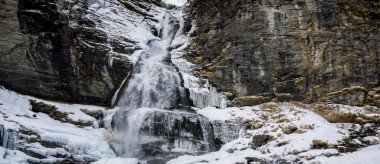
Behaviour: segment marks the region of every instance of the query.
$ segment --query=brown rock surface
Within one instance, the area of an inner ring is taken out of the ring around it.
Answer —
[[[363,96],[372,100],[361,100],[358,104],[351,101],[352,96],[341,99],[328,99],[333,102],[356,105],[363,105],[361,102],[373,105],[380,106],[375,95],[374,87],[379,86],[380,72],[380,21],[379,2],[359,0],[355,1],[331,0],[322,1],[312,0],[286,0],[282,1],[272,0],[243,1],[239,0],[191,0],[188,10],[189,17],[187,25],[191,28],[190,21],[194,20],[197,28],[192,35],[193,44],[189,47],[189,51],[197,53],[195,57],[190,57],[194,62],[201,65],[207,71],[211,82],[223,92],[231,92],[238,97],[251,95],[269,97],[282,101],[294,100],[307,101],[314,101],[323,100],[330,93],[354,86],[360,86],[369,91],[373,90],[370,95],[365,91]],[[356,97],[361,97],[360,92]]]

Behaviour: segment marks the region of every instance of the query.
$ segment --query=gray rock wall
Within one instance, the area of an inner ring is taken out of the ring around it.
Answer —
[[[119,54],[132,54],[137,48],[135,41],[124,38],[111,40],[107,38],[107,33],[96,28],[99,15],[88,10],[89,6],[94,1],[88,0],[77,0],[73,1],[59,0],[0,0],[0,84],[18,92],[44,98],[78,103],[102,105],[109,106],[113,95],[129,72],[132,69],[133,65],[127,57]],[[143,13],[138,13],[133,10],[136,5],[129,7],[132,12],[143,17]],[[112,66],[108,63],[112,57]],[[133,3],[140,3],[139,0]]]
[[[192,35],[193,44],[189,48],[193,55],[188,58],[203,67],[197,74],[208,77],[213,84],[218,87],[220,91],[229,93],[230,98],[253,95],[267,97],[280,101],[295,100],[305,101],[334,100],[325,96],[331,93],[355,86],[364,86],[364,97],[370,97],[372,100],[360,99],[354,99],[362,96],[347,96],[338,102],[355,105],[370,104],[380,106],[373,97],[379,97],[379,93],[374,88],[379,85],[380,73],[380,31],[380,17],[379,2],[359,0],[354,1],[336,0],[231,0],[191,0],[187,11],[189,15],[187,25],[190,30],[191,20],[195,22],[197,29]],[[355,95],[359,93],[351,93]],[[368,95],[373,94],[378,96]]]

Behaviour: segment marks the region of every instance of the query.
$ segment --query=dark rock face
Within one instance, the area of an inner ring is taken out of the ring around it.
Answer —
[[[255,149],[264,145],[271,141],[273,137],[269,135],[256,135],[252,137],[251,147],[254,149]]]
[[[142,159],[153,162],[166,161],[177,157],[186,154],[198,155],[217,150],[219,147],[215,142],[214,129],[212,124],[206,117],[185,111],[173,110],[166,110],[140,109],[140,111],[135,111],[132,117],[128,117],[131,113],[127,111],[120,112],[115,114],[112,127],[117,131],[122,132],[126,132],[121,134],[121,140],[117,142],[112,142],[111,145],[118,156],[131,156],[135,158]]]
[[[136,42],[125,38],[117,39],[108,39],[105,32],[96,28],[96,20],[91,18],[92,13],[88,9],[91,1],[82,0],[76,1],[49,0],[45,1],[41,0],[23,0],[18,2],[14,0],[1,0],[0,15],[0,84],[6,87],[22,93],[44,98],[80,103],[110,106],[112,97],[114,93],[118,88],[131,69],[133,65],[128,58],[117,53],[130,54],[136,49]],[[111,59],[113,64],[108,64]]]
[[[179,138],[186,138],[193,139],[199,141],[210,141],[210,146],[206,147],[212,147],[212,142],[213,136],[207,136],[211,134],[203,134],[206,132],[208,133],[213,130],[211,125],[205,117],[196,114],[186,113],[156,112],[147,114],[145,118],[146,122],[141,129],[143,133],[147,133],[148,135],[169,137],[174,139]]]
[[[338,103],[358,105],[368,104],[380,106],[378,99],[374,100],[374,95],[378,95],[375,87],[379,86],[380,72],[380,55],[379,9],[378,2],[360,0],[356,1],[332,0],[323,1],[309,0],[288,0],[284,1],[264,0],[244,1],[238,0],[191,0],[188,10],[188,16],[187,26],[191,27],[190,21],[194,20],[197,28],[193,34],[193,44],[189,47],[189,51],[196,55],[190,59],[204,68],[199,73],[206,72],[211,82],[223,92],[232,92],[236,97],[256,95],[283,101],[293,100],[306,101],[319,101],[328,100]],[[327,97],[329,93],[339,91],[352,86],[362,86],[367,90],[363,93],[353,93],[354,97],[343,94],[342,99],[333,100]],[[351,103],[359,97],[363,97],[360,103]]]

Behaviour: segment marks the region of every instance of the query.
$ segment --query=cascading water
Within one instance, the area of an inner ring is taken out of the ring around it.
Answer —
[[[181,78],[175,67],[170,60],[170,54],[167,49],[170,45],[175,33],[178,28],[178,21],[168,13],[166,13],[163,22],[163,27],[161,31],[161,40],[152,40],[148,42],[149,50],[142,54],[132,74],[132,78],[128,81],[128,86],[124,92],[120,101],[119,106],[131,109],[135,109],[141,107],[168,109],[175,107],[179,102],[181,90]]]
[[[211,151],[213,148],[213,130],[212,126],[205,117],[198,115],[194,112],[190,112],[185,106],[189,106],[189,96],[186,92],[179,72],[171,61],[169,48],[174,37],[180,26],[178,20],[168,11],[164,16],[160,31],[160,39],[148,41],[148,49],[141,55],[121,96],[118,104],[119,110],[115,115],[114,119],[115,127],[122,141],[116,150],[121,156],[140,158],[155,157],[160,156],[164,158],[169,158],[177,153],[197,153]]]

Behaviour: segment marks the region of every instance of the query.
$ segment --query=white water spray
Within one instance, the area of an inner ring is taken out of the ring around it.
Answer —
[[[160,109],[170,109],[177,106],[181,97],[181,79],[180,75],[170,60],[170,53],[168,50],[175,34],[178,29],[179,23],[168,11],[164,16],[161,26],[160,39],[148,41],[149,49],[144,53],[141,56],[136,65],[131,78],[128,82],[127,86],[122,95],[119,104],[120,110],[117,114],[116,119],[116,126],[125,128],[122,135],[125,136],[124,149],[124,155],[128,157],[136,157],[139,153],[140,146],[145,143],[155,141],[151,137],[141,134],[140,129],[144,121],[146,114],[154,110],[151,108]]]
[[[166,158],[173,158],[172,154],[177,151],[189,153],[197,153],[208,152],[213,149],[213,130],[212,126],[206,118],[193,112],[188,112],[189,109],[182,107],[190,105],[189,92],[185,93],[184,83],[178,70],[171,60],[170,46],[180,26],[178,19],[170,13],[175,11],[169,11],[164,14],[160,27],[160,39],[151,40],[147,43],[148,47],[140,57],[134,68],[117,105],[119,109],[114,118],[117,131],[121,137],[123,142],[117,153],[125,157],[140,158],[153,157],[160,156]]]

